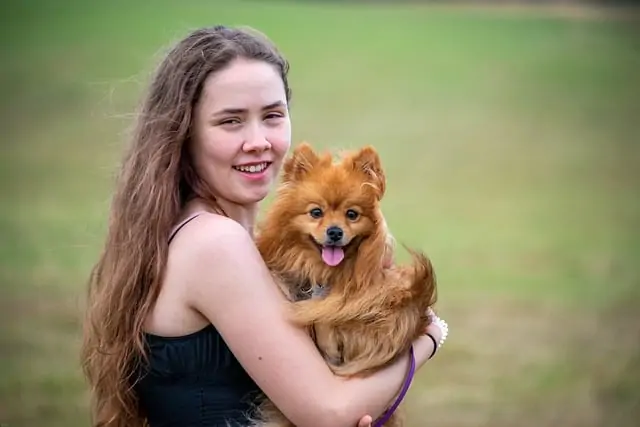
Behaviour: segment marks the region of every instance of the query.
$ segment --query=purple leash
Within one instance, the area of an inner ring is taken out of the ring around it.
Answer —
[[[413,347],[412,345],[410,348],[410,368],[407,377],[406,377],[401,390],[397,398],[392,406],[384,413],[382,417],[377,420],[373,423],[373,427],[381,427],[389,420],[400,404],[404,398],[410,386],[415,373],[416,364],[415,359]]]

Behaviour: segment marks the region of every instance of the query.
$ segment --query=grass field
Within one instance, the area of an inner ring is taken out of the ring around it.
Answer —
[[[87,274],[102,242],[114,174],[138,95],[163,49],[195,27],[219,23],[251,25],[262,30],[279,44],[292,63],[294,137],[326,148],[355,147],[369,142],[380,149],[388,172],[389,190],[383,208],[398,240],[426,250],[436,265],[440,289],[440,310],[451,326],[450,338],[440,354],[421,371],[407,401],[411,427],[540,426],[631,426],[640,415],[640,267],[635,264],[640,256],[640,41],[631,24],[590,13],[556,15],[492,9],[342,6],[317,2],[117,1],[103,2],[24,2],[6,7],[2,17],[1,115],[3,135],[0,175],[3,185],[0,213],[0,352],[0,424],[15,427],[71,427],[88,425],[85,388],[78,367],[79,328]]]

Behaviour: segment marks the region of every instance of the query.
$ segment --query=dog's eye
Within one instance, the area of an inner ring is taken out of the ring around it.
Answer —
[[[349,220],[353,221],[357,219],[359,217],[359,213],[357,211],[350,209],[346,211],[346,216]]]
[[[322,217],[323,215],[323,211],[319,208],[313,208],[315,209],[311,209],[309,213],[311,216],[312,217],[318,219]]]

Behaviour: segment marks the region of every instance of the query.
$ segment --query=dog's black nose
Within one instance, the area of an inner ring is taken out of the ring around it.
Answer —
[[[326,234],[328,238],[331,242],[336,242],[340,241],[343,237],[343,231],[340,227],[334,226],[332,226],[327,229]]]

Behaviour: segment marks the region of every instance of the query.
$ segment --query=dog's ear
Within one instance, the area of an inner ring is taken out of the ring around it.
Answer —
[[[371,146],[365,146],[351,157],[352,166],[357,170],[365,173],[368,178],[369,183],[373,186],[377,194],[378,200],[381,200],[386,190],[386,178],[382,166],[380,158],[376,150]]]
[[[283,167],[283,182],[290,182],[299,179],[313,168],[318,163],[319,158],[312,148],[311,145],[306,142],[301,142],[293,151],[292,156],[285,161]]]

